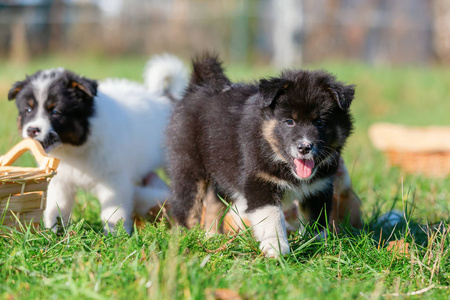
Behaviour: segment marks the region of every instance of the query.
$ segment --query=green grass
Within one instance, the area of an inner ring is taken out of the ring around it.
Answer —
[[[367,136],[368,126],[375,122],[386,121],[411,125],[450,125],[450,69],[439,68],[385,67],[374,67],[357,64],[328,63],[309,67],[328,69],[342,80],[357,85],[357,95],[352,107],[356,123],[356,131],[349,141],[344,156],[350,170],[355,190],[362,200],[365,228],[360,234],[347,229],[337,235],[330,232],[327,240],[316,240],[311,233],[301,236],[294,234],[290,236],[293,253],[278,259],[265,259],[259,251],[257,243],[247,231],[242,233],[224,250],[213,254],[204,249],[218,249],[232,237],[219,235],[209,238],[198,228],[190,230],[171,228],[164,222],[148,223],[129,238],[120,227],[116,234],[106,236],[101,233],[98,201],[85,192],[79,192],[74,214],[74,222],[60,237],[46,230],[37,233],[0,230],[0,299],[62,298],[67,299],[184,299],[214,299],[215,290],[223,288],[237,292],[244,299],[299,299],[398,298],[413,298],[415,293],[430,299],[450,299],[450,240],[448,236],[450,221],[450,178],[435,179],[417,175],[407,175],[397,168],[389,168],[383,155],[372,147]],[[124,77],[140,81],[145,58],[131,58],[109,59],[91,56],[78,58],[70,57],[53,57],[32,61],[29,65],[21,66],[0,62],[0,153],[4,153],[20,140],[16,127],[16,110],[13,103],[6,101],[7,92],[11,84],[38,69],[62,66],[93,78]],[[273,69],[260,67],[230,66],[227,73],[234,79],[251,79],[277,74]],[[406,212],[406,219],[394,229],[384,226],[382,232],[377,224],[378,217],[393,208]],[[385,247],[390,240],[404,239],[410,244],[408,256],[389,251]],[[20,164],[29,165],[33,159],[28,156]]]

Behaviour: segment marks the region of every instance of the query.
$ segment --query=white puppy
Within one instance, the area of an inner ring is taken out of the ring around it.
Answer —
[[[47,199],[47,207],[44,213],[44,222],[46,227],[53,227],[59,216],[66,222],[70,216],[77,187],[93,192],[101,202],[101,219],[111,229],[122,218],[127,232],[131,233],[133,227],[132,212],[146,213],[149,208],[166,199],[169,195],[169,189],[160,185],[142,185],[143,179],[152,171],[163,166],[165,153],[164,146],[165,129],[172,112],[173,102],[181,97],[187,82],[187,72],[181,61],[175,57],[166,55],[156,57],[148,63],[145,74],[145,86],[123,79],[109,79],[99,83],[63,69],[55,69],[39,71],[22,81],[16,82],[8,93],[9,100],[15,99],[19,111],[18,124],[24,138],[30,137],[39,140],[49,154],[61,160],[58,172],[49,185]]]

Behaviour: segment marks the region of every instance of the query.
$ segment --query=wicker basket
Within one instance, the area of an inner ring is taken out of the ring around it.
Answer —
[[[369,134],[372,142],[376,148],[382,150],[386,154],[391,165],[399,166],[405,171],[409,173],[421,174],[432,177],[444,177],[450,175],[450,127],[410,127],[399,125],[382,123],[372,125],[369,129]]]
[[[0,225],[12,228],[20,228],[20,223],[31,223],[34,228],[38,229],[43,212],[46,206],[46,191],[51,178],[55,175],[60,160],[54,158],[48,157],[39,142],[31,139],[24,139],[14,147],[5,155],[0,157]],[[11,166],[25,151],[31,151],[36,160],[39,165],[37,168],[27,168]]]

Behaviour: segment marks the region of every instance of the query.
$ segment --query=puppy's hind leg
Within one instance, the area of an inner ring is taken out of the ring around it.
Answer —
[[[209,179],[202,156],[200,151],[201,147],[197,130],[190,115],[183,116],[175,112],[172,117],[175,121],[169,126],[167,131],[168,145],[168,161],[170,162],[168,170],[171,180],[172,194],[172,198],[170,202],[171,211],[177,223],[188,228],[191,228],[200,223],[203,203],[208,185],[207,179]]]
[[[171,203],[171,210],[178,224],[182,225],[188,228],[191,228],[200,223],[201,215],[203,206],[203,202],[206,195],[207,187],[207,181],[199,177],[189,176],[182,177],[178,176],[174,176],[172,179],[173,193],[173,197]]]
[[[218,193],[216,187],[215,189],[212,185],[208,188],[204,203],[205,209],[202,217],[204,229],[210,234],[223,233],[223,223],[220,223],[220,219],[221,220],[225,211],[225,206],[218,197]]]

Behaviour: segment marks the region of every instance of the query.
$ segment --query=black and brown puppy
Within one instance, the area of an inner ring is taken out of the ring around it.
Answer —
[[[213,185],[220,191],[231,196],[240,214],[244,215],[252,224],[255,236],[261,242],[260,247],[267,256],[272,257],[290,252],[281,201],[285,192],[293,192],[310,220],[317,220],[322,226],[326,226],[326,215],[330,215],[333,191],[333,176],[337,169],[342,148],[352,129],[352,118],[348,110],[354,96],[354,87],[343,84],[324,71],[285,71],[277,78],[261,79],[258,84],[232,83],[225,75],[217,57],[206,55],[193,62],[193,71],[185,96],[175,109],[168,128],[169,163],[173,189],[172,212],[179,223],[190,228],[199,223],[204,199],[208,186]]]

